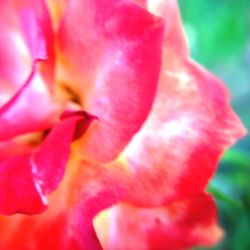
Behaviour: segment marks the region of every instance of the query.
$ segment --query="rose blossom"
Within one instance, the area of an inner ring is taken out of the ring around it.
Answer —
[[[1,173],[0,182],[1,191],[0,200],[0,249],[17,250],[38,249],[87,249],[131,250],[154,249],[184,249],[198,245],[210,246],[217,243],[223,234],[217,223],[216,208],[212,197],[204,191],[215,171],[219,159],[223,152],[246,132],[229,105],[229,96],[227,90],[220,80],[190,59],[187,45],[182,29],[177,3],[173,0],[62,0],[58,1],[48,0],[2,0],[0,12],[1,43],[0,48],[0,169]]]

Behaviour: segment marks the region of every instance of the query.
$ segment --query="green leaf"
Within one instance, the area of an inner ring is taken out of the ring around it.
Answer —
[[[241,168],[241,170],[245,170],[250,171],[250,157],[249,153],[235,148],[232,148],[225,152],[221,161],[222,164],[229,164],[238,168]]]
[[[222,192],[216,187],[211,184],[210,184],[208,188],[207,189],[208,192],[213,194],[217,201],[219,201],[232,207],[239,208],[237,209],[242,209],[243,207],[243,205],[241,201],[234,198],[230,196],[229,195]]]

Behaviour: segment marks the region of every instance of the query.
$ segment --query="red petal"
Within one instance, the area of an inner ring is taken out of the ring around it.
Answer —
[[[20,155],[24,155],[28,153],[32,150],[33,146],[31,145],[27,142],[21,143],[18,141],[13,140],[12,142],[11,140],[9,141],[0,143],[0,161],[8,160],[9,159],[16,156]]]
[[[153,14],[160,17],[164,20],[166,24],[165,33],[165,40],[164,42],[168,48],[172,50],[179,55],[184,57],[188,57],[189,52],[186,39],[183,30],[180,13],[177,0],[133,0],[133,2],[146,9]]]
[[[98,228],[98,216],[95,222],[98,234],[105,249],[133,250],[135,249],[156,250],[174,250],[185,249],[196,246],[211,246],[216,244],[221,237],[222,233],[216,222],[217,218],[216,207],[211,196],[205,194],[201,194],[190,199],[172,203],[165,207],[159,207],[150,209],[133,207],[129,205],[122,204],[113,208],[108,211],[108,219],[107,223],[109,231],[107,238],[103,238],[103,228]]]
[[[10,159],[0,162],[0,188],[1,192],[0,199],[0,213],[5,215],[16,213],[38,213],[43,212],[46,208],[46,201],[40,192],[39,188],[33,178],[31,171],[30,155],[26,154],[10,158]]]
[[[25,250],[29,249],[42,250],[48,249],[59,250],[100,250],[102,249],[94,231],[92,226],[90,227],[82,217],[79,211],[71,210],[73,209],[67,210],[62,208],[61,199],[55,199],[53,203],[49,204],[50,208],[42,214],[30,216],[22,215],[8,216],[0,217],[0,234],[1,232],[0,245],[0,249],[21,250]]]
[[[84,109],[99,118],[88,131],[88,138],[83,141],[81,150],[87,156],[100,161],[108,161],[116,157],[144,122],[151,107],[158,81],[161,57],[161,47],[163,27],[160,20],[129,1],[115,0],[85,0],[83,1],[70,1],[60,28],[59,37],[60,48],[65,58],[64,72],[68,72],[68,77],[64,75],[62,80],[78,84],[75,88],[80,93]]]
[[[48,209],[42,214],[30,216],[21,215],[8,217],[0,217],[0,249],[16,249],[20,250],[33,249],[40,250],[49,249],[60,250],[64,249],[71,250],[97,250],[102,249],[96,235],[92,223],[92,218],[100,211],[114,204],[123,196],[123,192],[113,175],[116,170],[112,171],[107,167],[99,166],[94,163],[80,160],[72,157],[69,163],[65,177],[57,190],[49,196]]]
[[[7,153],[0,153],[0,169],[1,173],[0,186],[1,191],[0,200],[0,213],[4,214],[19,213],[33,213],[31,214],[42,212],[46,207],[46,200],[44,195],[49,193],[56,189],[64,175],[67,162],[69,158],[71,142],[84,133],[91,120],[86,114],[77,112],[76,114],[72,113],[71,116],[65,118],[52,129],[38,149],[34,152],[29,148],[21,143],[20,145],[13,143],[6,143],[6,145],[1,145],[1,150],[5,150]]]
[[[57,109],[56,105],[52,101],[47,89],[37,69],[36,62],[34,68],[28,80],[12,99],[1,108],[0,109],[0,121],[1,125],[0,130],[0,140],[6,140],[18,135],[22,134],[36,131],[40,131],[48,128],[54,123],[57,118]]]
[[[146,205],[161,204],[169,200],[179,199],[193,194],[202,192],[215,171],[219,158],[226,149],[245,133],[245,131],[239,119],[231,109],[228,102],[228,94],[221,82],[208,72],[194,63],[187,60],[182,60],[172,53],[168,52],[165,59],[165,65],[161,77],[161,84],[159,88],[157,98],[149,118],[142,129],[132,140],[125,151],[125,156],[127,157],[129,168],[134,176],[134,185],[137,189],[132,189],[129,200],[133,202]]]
[[[69,158],[71,142],[79,138],[86,130],[92,121],[92,117],[83,112],[72,112],[71,115],[67,115],[62,117],[62,121],[57,124],[45,139],[43,143],[38,150],[34,155],[33,166],[33,170],[35,177],[39,182],[44,193],[49,193],[55,189],[56,189],[64,175],[66,165]]]

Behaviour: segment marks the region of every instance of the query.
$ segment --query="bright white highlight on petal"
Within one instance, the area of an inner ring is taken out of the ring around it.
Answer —
[[[6,103],[7,103],[10,98],[10,94],[9,93],[5,93],[1,92],[3,93],[0,92],[0,107],[4,105]]]
[[[17,48],[21,54],[26,60],[26,58],[28,59],[29,52],[24,40],[23,41],[23,36],[22,38],[21,33],[16,32],[12,32],[11,36],[14,41]]]
[[[148,0],[147,3],[147,8],[150,12],[155,13],[157,13],[157,11],[159,7],[161,4],[162,0]]]
[[[185,117],[180,117],[176,119],[170,121],[163,124],[160,130],[156,131],[156,133],[160,133],[166,139],[174,138],[177,136],[181,136],[188,133],[193,138],[197,136],[194,130],[190,128],[192,128],[193,127],[192,122],[193,124],[192,118],[187,116],[183,116]]]
[[[42,181],[36,178],[34,178],[34,182],[36,189],[39,194],[44,205],[48,205],[48,202],[45,195],[43,194],[41,186],[43,185]],[[30,157],[30,160],[32,168],[32,172],[35,176],[37,172],[37,168],[33,157]]]
[[[193,82],[191,76],[187,74],[184,72],[175,72],[166,70],[165,74],[170,77],[173,78],[178,81],[178,86],[180,90],[184,90],[188,88],[190,90],[196,90],[196,86]]]

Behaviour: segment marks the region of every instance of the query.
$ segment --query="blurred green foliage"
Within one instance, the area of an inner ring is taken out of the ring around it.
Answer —
[[[235,110],[242,120],[249,132],[250,130],[250,0],[179,0],[184,26],[188,39],[192,57],[209,69],[225,81],[231,91],[232,100],[232,104]],[[248,135],[226,152],[222,159],[217,173],[208,188],[208,191],[214,194],[218,205],[220,225],[225,229],[225,237],[219,245],[211,249],[222,250],[250,250],[250,136]]]

